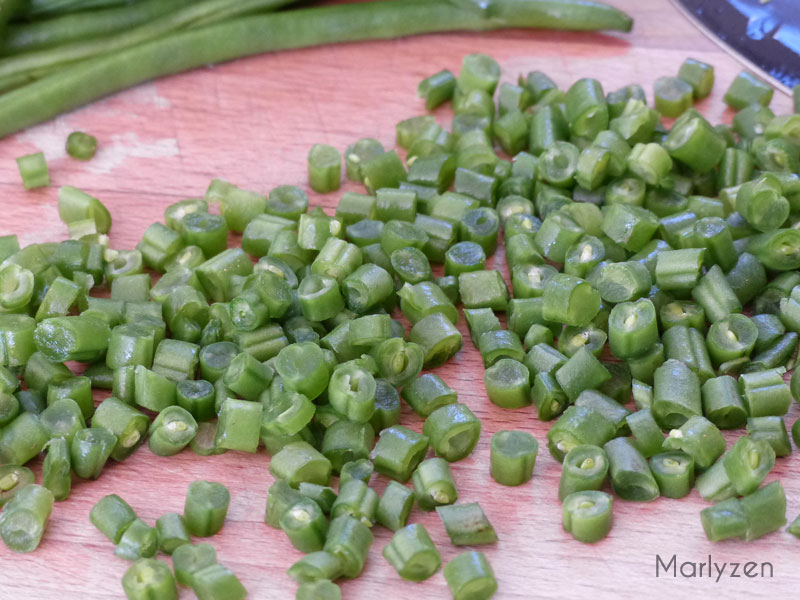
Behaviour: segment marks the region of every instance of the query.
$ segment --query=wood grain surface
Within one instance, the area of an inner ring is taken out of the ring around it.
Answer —
[[[674,73],[687,54],[716,65],[716,91],[698,107],[714,120],[731,120],[720,98],[741,66],[701,34],[665,0],[611,0],[636,18],[631,35],[613,35],[518,31],[440,35],[294,51],[251,58],[149,83],[0,141],[0,233],[18,232],[23,243],[59,240],[68,235],[55,209],[58,185],[75,185],[104,200],[115,220],[110,239],[114,248],[132,248],[150,222],[161,220],[165,206],[182,198],[202,195],[211,177],[220,177],[263,193],[280,184],[306,185],[306,155],[311,143],[322,142],[341,148],[361,137],[372,136],[392,147],[395,122],[424,111],[414,92],[420,79],[444,67],[457,70],[464,53],[485,52],[498,58],[507,81],[536,68],[548,72],[563,88],[583,75],[597,77],[608,90],[636,81],[650,91],[656,77]],[[474,455],[452,466],[462,502],[480,501],[499,534],[499,544],[481,548],[491,560],[500,586],[496,598],[638,598],[737,597],[789,598],[800,586],[800,541],[781,531],[755,542],[710,544],[703,535],[698,512],[706,505],[695,492],[683,500],[662,499],[646,504],[616,501],[613,530],[606,540],[591,546],[574,542],[561,528],[556,489],[561,468],[544,447],[548,425],[537,421],[533,407],[511,411],[492,406],[484,393],[481,358],[469,341],[463,318],[459,326],[466,339],[464,349],[439,372],[483,422],[483,434]],[[106,493],[120,493],[149,524],[166,511],[181,511],[187,486],[194,479],[219,480],[231,489],[231,508],[223,532],[211,539],[221,562],[235,571],[255,600],[294,598],[295,585],[284,572],[300,555],[281,533],[262,523],[267,489],[272,482],[267,455],[235,453],[202,459],[189,451],[172,458],[158,458],[143,447],[122,464],[110,464],[97,482],[76,482],[69,500],[56,505],[41,547],[30,555],[13,555],[0,546],[0,598],[33,600],[122,598],[121,578],[130,563],[114,557],[112,545],[88,521],[89,508]],[[379,552],[391,537],[388,530],[375,526],[375,542],[362,577],[341,583],[345,599],[442,599],[450,597],[441,571],[419,585],[401,580]],[[542,445],[532,482],[517,488],[504,488],[489,478],[489,439],[497,430],[514,428],[532,432]],[[771,562],[772,578],[729,577],[731,565],[718,582],[703,569],[701,577],[656,576],[656,556],[668,561],[675,554],[678,562]],[[53,187],[25,193],[13,158],[41,149],[49,160]],[[799,454],[780,461],[767,480],[781,478],[787,491],[789,518],[800,512]],[[101,147],[95,160],[85,164],[67,158],[62,148],[68,132],[86,130],[97,136]],[[437,515],[414,510],[411,520],[427,527],[446,562],[462,550],[451,546]],[[333,208],[339,195],[311,196],[313,203]],[[405,409],[402,422],[419,431],[423,421]],[[788,111],[789,98],[776,93],[773,108]],[[447,125],[451,116],[445,108],[436,115]],[[494,265],[505,271],[501,250]],[[794,405],[787,421],[793,422],[799,410]],[[386,481],[378,478],[374,484],[381,493]],[[194,597],[185,588],[180,598]]]

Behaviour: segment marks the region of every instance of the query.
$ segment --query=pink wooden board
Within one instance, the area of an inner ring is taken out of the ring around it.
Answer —
[[[315,142],[341,147],[367,135],[393,146],[395,122],[424,111],[414,92],[420,79],[444,67],[457,70],[464,54],[481,51],[498,58],[507,81],[536,68],[548,72],[563,88],[581,76],[600,78],[607,90],[638,81],[650,92],[657,76],[673,74],[687,55],[715,64],[718,83],[712,96],[698,107],[714,120],[732,118],[720,98],[741,66],[686,22],[666,0],[613,0],[637,19],[631,35],[512,31],[442,35],[294,51],[251,58],[143,85],[0,142],[0,233],[18,232],[23,243],[59,240],[68,234],[55,209],[58,185],[75,185],[103,199],[116,220],[110,237],[113,248],[132,248],[150,222],[161,220],[165,206],[185,197],[202,195],[210,179],[218,176],[262,193],[279,184],[305,185],[307,150]],[[462,319],[465,348],[439,373],[483,421],[483,435],[473,456],[452,466],[462,502],[480,501],[501,538],[497,545],[482,548],[492,563],[500,586],[496,598],[675,598],[696,596],[789,598],[800,583],[800,541],[781,531],[754,543],[707,543],[697,514],[706,504],[694,493],[680,501],[662,499],[647,505],[616,501],[614,529],[606,540],[590,547],[576,542],[562,531],[556,489],[561,468],[545,448],[547,425],[536,420],[534,408],[509,411],[492,406],[484,394],[481,359],[470,342]],[[167,511],[181,511],[188,482],[201,478],[224,482],[233,495],[224,531],[212,539],[220,561],[237,572],[253,599],[294,598],[295,585],[284,572],[300,555],[281,533],[263,524],[266,491],[272,481],[265,452],[199,458],[189,451],[173,458],[158,458],[144,447],[124,463],[111,465],[97,482],[77,482],[68,501],[57,504],[42,545],[32,554],[17,557],[0,546],[0,599],[123,598],[120,580],[129,563],[113,556],[113,547],[88,521],[89,508],[106,493],[120,493],[148,523]],[[344,598],[370,599],[449,598],[441,571],[420,585],[402,581],[379,553],[391,536],[386,529],[374,527],[375,541],[363,576],[342,584]],[[489,439],[497,430],[514,428],[532,432],[542,445],[533,481],[518,488],[504,488],[489,478]],[[723,578],[686,578],[656,577],[656,554],[668,561],[675,553],[680,562],[772,562],[773,579],[728,578],[730,564]],[[48,189],[24,192],[13,158],[41,149],[49,160],[53,185]],[[99,137],[100,150],[93,162],[81,163],[64,156],[63,141],[72,130],[85,130]],[[800,460],[797,455],[780,461],[768,480],[781,478],[787,491],[790,520],[800,511],[800,483],[795,476]],[[462,550],[451,546],[437,515],[414,510],[411,521],[425,524],[446,561]],[[333,208],[339,195],[312,196],[312,202]],[[772,108],[787,112],[790,99],[777,93]],[[406,410],[403,421],[419,431],[423,421]],[[794,405],[787,421],[793,423],[799,412]],[[447,124],[450,116],[444,109],[438,115]],[[496,265],[505,270],[500,251]],[[194,597],[184,588],[180,598]]]

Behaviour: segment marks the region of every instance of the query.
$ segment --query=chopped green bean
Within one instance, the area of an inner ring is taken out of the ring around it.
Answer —
[[[453,558],[445,566],[443,572],[449,588],[455,600],[487,599],[494,595],[498,587],[494,573],[486,557],[483,553],[475,551],[468,551]]]
[[[562,520],[563,528],[571,534],[576,540],[586,543],[593,543],[607,537],[612,525],[612,511],[613,497],[605,492],[594,490],[587,490],[574,492],[564,498],[562,510]]]

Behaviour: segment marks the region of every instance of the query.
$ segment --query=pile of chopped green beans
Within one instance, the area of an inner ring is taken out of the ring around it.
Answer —
[[[171,204],[131,251],[109,248],[110,214],[99,200],[75,188],[60,188],[58,208],[72,239],[20,248],[14,234],[0,238],[0,537],[12,551],[31,552],[41,540],[54,502],[68,499],[73,471],[81,479],[99,478],[109,461],[121,462],[146,441],[154,455],[171,456],[188,447],[201,456],[266,448],[275,482],[267,492],[265,524],[282,531],[304,556],[287,570],[302,598],[341,598],[336,579],[358,577],[371,548],[376,523],[395,532],[381,553],[403,579],[422,581],[442,568],[442,556],[423,525],[409,522],[413,506],[437,512],[454,546],[492,544],[499,538],[479,503],[462,503],[450,464],[471,455],[483,431],[479,418],[433,369],[455,357],[464,344],[458,328],[461,304],[472,343],[482,357],[487,398],[501,409],[524,410],[534,404],[540,421],[554,421],[547,434],[548,451],[563,465],[558,491],[565,531],[583,543],[598,542],[611,532],[614,502],[686,497],[694,487],[708,504],[699,517],[708,540],[756,539],[786,525],[786,498],[779,480],[762,485],[777,461],[793,451],[784,417],[800,394],[800,370],[784,381],[795,360],[800,322],[800,114],[776,116],[769,108],[772,90],[748,71],[736,76],[724,98],[737,112],[732,125],[712,125],[690,104],[712,92],[714,68],[692,59],[655,84],[655,110],[636,84],[606,94],[598,80],[581,79],[564,92],[542,71],[500,84],[500,66],[488,55],[466,55],[458,75],[444,70],[420,82],[419,93],[429,110],[451,101],[454,115],[449,131],[428,113],[399,122],[395,135],[406,160],[374,139],[355,140],[342,154],[348,179],[364,184],[366,193],[344,192],[332,217],[295,186],[280,186],[265,195],[214,179],[203,197]],[[129,599],[176,597],[178,583],[205,597],[243,598],[246,592],[234,574],[216,562],[214,547],[191,539],[216,534],[223,526],[231,495],[219,482],[196,481],[189,486],[183,515],[165,513],[152,528],[118,495],[105,496],[92,510],[91,520],[116,546],[115,555],[133,562],[122,582]],[[539,443],[529,432],[502,430],[491,436],[490,476],[499,484],[516,487],[532,480]],[[485,554],[467,550],[441,569],[455,600],[489,599],[498,585]],[[319,143],[308,154],[309,187],[322,193],[341,186],[342,153]],[[48,168],[40,154],[19,161],[26,188],[42,182]],[[513,295],[503,275],[486,263],[496,253],[501,229]],[[400,423],[401,400],[425,421],[420,432]],[[42,486],[24,464],[45,451]],[[721,430],[747,429],[729,449]],[[90,135],[70,137],[82,160]],[[390,479],[381,496],[370,485],[378,475]],[[110,389],[112,395],[94,407],[94,388]],[[174,573],[154,555],[172,554]],[[800,516],[786,530],[800,537]],[[106,284],[109,298],[89,294]],[[800,446],[800,420],[790,434]],[[231,231],[242,246],[227,248]],[[677,117],[668,129],[660,115]],[[66,361],[84,363],[73,373]]]
[[[122,585],[127,597],[132,600],[172,600],[178,598],[177,584],[191,587],[199,599],[243,600],[248,593],[233,572],[217,562],[215,549],[208,543],[193,544],[191,536],[206,538],[215,534],[223,527],[230,500],[230,494],[226,487],[216,482],[194,481],[188,488],[183,515],[168,512],[157,519],[155,527],[151,527],[138,517],[132,507],[117,494],[105,495],[90,511],[90,522],[116,546],[115,555],[133,563],[123,576]],[[159,552],[172,556],[173,570],[163,561],[153,558]]]

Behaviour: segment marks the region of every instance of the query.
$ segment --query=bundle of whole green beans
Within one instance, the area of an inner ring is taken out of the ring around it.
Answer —
[[[633,21],[627,14],[594,0],[395,0],[280,10],[296,0],[203,0],[191,3],[186,0],[143,0],[135,2],[116,0],[24,0],[0,3],[0,26],[16,18],[53,18],[9,24],[0,47],[0,93],[0,133],[1,137],[146,80],[259,53],[340,42],[390,38],[441,31],[484,30],[513,27],[583,30],[630,30]]]
[[[358,576],[368,555],[376,523],[396,532],[382,554],[404,579],[420,582],[439,571],[442,557],[422,524],[408,524],[413,507],[437,511],[454,546],[494,544],[498,536],[479,503],[460,503],[450,463],[471,455],[482,432],[481,422],[447,382],[431,371],[461,351],[460,312],[484,364],[486,397],[500,409],[523,410],[534,404],[539,420],[554,421],[547,434],[548,450],[563,466],[557,494],[563,505],[563,529],[587,544],[603,539],[612,528],[613,494],[624,502],[686,497],[694,487],[709,505],[699,516],[708,540],[756,539],[786,524],[786,499],[780,481],[761,486],[778,459],[793,452],[785,417],[800,393],[799,371],[783,381],[794,362],[800,328],[800,114],[776,116],[768,107],[773,91],[746,70],[731,83],[724,100],[738,111],[731,125],[712,125],[690,105],[713,89],[713,67],[692,59],[655,84],[654,105],[677,119],[667,128],[638,84],[606,93],[598,80],[583,78],[564,91],[539,70],[502,84],[500,66],[485,54],[466,55],[458,75],[443,69],[421,82],[418,92],[430,110],[450,101],[454,115],[449,131],[428,113],[397,124],[397,152],[370,138],[355,141],[344,151],[319,143],[308,152],[308,185],[319,194],[339,190],[343,173],[367,193],[343,192],[333,216],[314,206],[303,188],[284,184],[265,195],[214,179],[203,197],[170,204],[133,250],[109,248],[110,214],[99,200],[73,187],[60,188],[58,208],[72,239],[20,248],[15,235],[0,237],[0,498],[0,536],[13,551],[36,549],[54,504],[70,493],[71,471],[86,480],[100,477],[109,459],[122,462],[146,440],[152,453],[168,457],[189,447],[199,455],[266,450],[275,482],[267,493],[265,523],[281,530],[305,556],[288,569],[301,598],[341,598],[335,579]],[[151,528],[119,496],[105,496],[92,511],[92,523],[115,544],[118,557],[135,561],[122,582],[129,599],[176,597],[176,580],[203,595],[216,588],[235,600],[246,593],[235,575],[218,563],[212,546],[190,542],[222,529],[230,497],[222,484],[192,482],[183,515],[166,514]],[[539,442],[524,431],[497,431],[491,439],[490,476],[500,485],[521,486],[533,477]],[[498,584],[483,552],[467,551],[448,562],[442,570],[455,600],[490,598]],[[26,188],[49,184],[47,166],[40,154],[19,161]],[[488,266],[503,231],[507,276]],[[424,420],[421,430],[400,424],[401,400]],[[42,486],[25,464],[45,450]],[[720,431],[747,428],[730,449]],[[80,135],[77,156],[86,160],[95,147]],[[380,497],[370,485],[376,475],[391,480]],[[113,395],[94,407],[94,388],[110,389]],[[154,554],[172,552],[175,574]],[[65,366],[67,360],[86,364],[80,376]],[[107,284],[110,298],[90,295]],[[790,433],[800,446],[800,420]],[[800,517],[787,530],[800,537]]]

